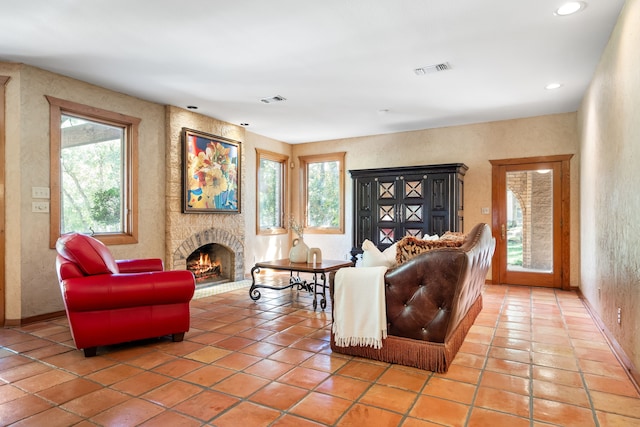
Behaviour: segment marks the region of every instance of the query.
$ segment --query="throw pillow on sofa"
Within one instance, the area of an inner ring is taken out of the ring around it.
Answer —
[[[389,268],[393,267],[396,262],[396,247],[397,243],[395,243],[388,248],[381,252],[370,240],[366,239],[362,245],[363,254],[361,267],[374,267],[383,266]]]
[[[403,237],[397,244],[396,263],[399,265],[409,260],[422,253],[433,249],[447,247],[460,247],[464,242],[464,235],[460,234],[455,236],[451,235],[443,239],[446,235],[446,232],[439,240],[425,240],[410,236]]]
[[[462,241],[462,243],[465,239],[465,235],[461,232],[457,232],[447,231],[439,238],[439,240],[458,241]]]

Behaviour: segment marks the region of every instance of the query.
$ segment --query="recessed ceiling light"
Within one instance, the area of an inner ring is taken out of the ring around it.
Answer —
[[[572,1],[566,3],[557,9],[554,14],[558,16],[565,16],[573,14],[585,9],[587,5],[584,1]]]
[[[198,107],[193,105],[189,105],[185,108],[189,109],[194,110],[198,109]]]
[[[551,83],[547,85],[546,84],[545,89],[549,90],[553,90],[558,89],[563,86],[561,83]]]

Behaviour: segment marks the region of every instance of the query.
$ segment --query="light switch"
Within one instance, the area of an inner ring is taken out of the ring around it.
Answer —
[[[481,208],[481,214],[483,214],[488,215],[490,212],[490,208],[486,207],[482,207],[484,208]]]
[[[47,187],[32,187],[32,198],[47,199],[51,198],[50,197],[50,189]]]
[[[43,213],[48,213],[49,211],[49,202],[40,201],[36,202],[34,202],[36,201],[32,202],[32,212]]]

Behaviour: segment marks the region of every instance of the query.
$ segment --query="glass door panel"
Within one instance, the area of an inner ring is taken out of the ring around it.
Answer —
[[[506,226],[507,270],[517,272],[531,272],[552,273],[554,264],[553,243],[554,208],[553,199],[553,169],[548,169],[511,171],[506,173]]]

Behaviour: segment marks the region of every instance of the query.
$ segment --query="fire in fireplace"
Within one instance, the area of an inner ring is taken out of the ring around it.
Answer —
[[[230,263],[230,256],[228,251],[224,246],[213,243],[202,246],[194,251],[186,260],[186,267],[194,274],[197,285],[222,283],[229,281]]]

